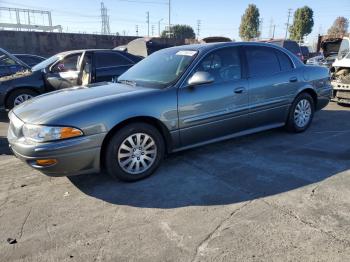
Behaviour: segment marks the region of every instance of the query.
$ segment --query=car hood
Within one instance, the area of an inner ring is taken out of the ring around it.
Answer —
[[[116,83],[97,83],[86,86],[81,86],[59,90],[36,97],[18,106],[13,109],[13,113],[25,123],[38,124],[44,124],[55,118],[65,115],[70,112],[79,112],[93,110],[94,106],[97,105],[112,103],[117,103],[117,101],[126,97],[134,96],[142,93],[154,91],[155,89],[125,85]]]
[[[0,82],[5,83],[5,82],[9,83],[15,81],[20,81],[24,78],[30,77],[34,75],[37,76],[37,74],[35,74],[31,71],[27,70],[23,71],[20,71],[8,76],[0,77]]]

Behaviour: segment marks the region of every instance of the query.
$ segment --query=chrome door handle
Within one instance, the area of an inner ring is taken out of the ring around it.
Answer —
[[[243,93],[245,90],[245,88],[243,87],[239,87],[235,89],[234,88],[234,93],[239,94]]]

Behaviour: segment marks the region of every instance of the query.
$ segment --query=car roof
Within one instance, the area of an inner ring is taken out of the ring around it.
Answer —
[[[175,49],[183,50],[185,49],[190,50],[203,51],[210,50],[222,47],[226,47],[243,46],[263,46],[276,48],[284,51],[285,49],[270,43],[260,42],[218,42],[216,43],[208,43],[200,44],[186,45],[171,47],[170,49]]]

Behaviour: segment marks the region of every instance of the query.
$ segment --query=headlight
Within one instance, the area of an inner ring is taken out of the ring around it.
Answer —
[[[63,127],[45,126],[28,124],[24,124],[22,131],[25,138],[36,142],[45,142],[55,140],[59,140],[64,139],[81,136],[84,135],[82,131],[76,128],[70,127]]]

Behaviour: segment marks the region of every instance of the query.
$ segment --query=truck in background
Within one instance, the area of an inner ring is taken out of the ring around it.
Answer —
[[[335,37],[337,38],[326,36],[328,35],[322,35],[324,36],[319,35],[317,44],[316,49],[316,55],[315,55],[311,58],[307,60],[306,64],[324,66],[330,68],[336,59],[342,41],[342,37]]]
[[[331,75],[331,81],[333,88],[333,97],[335,101],[339,104],[346,104],[350,105],[350,47],[350,37],[343,37],[339,50],[338,54],[335,61],[332,65],[330,69]]]

